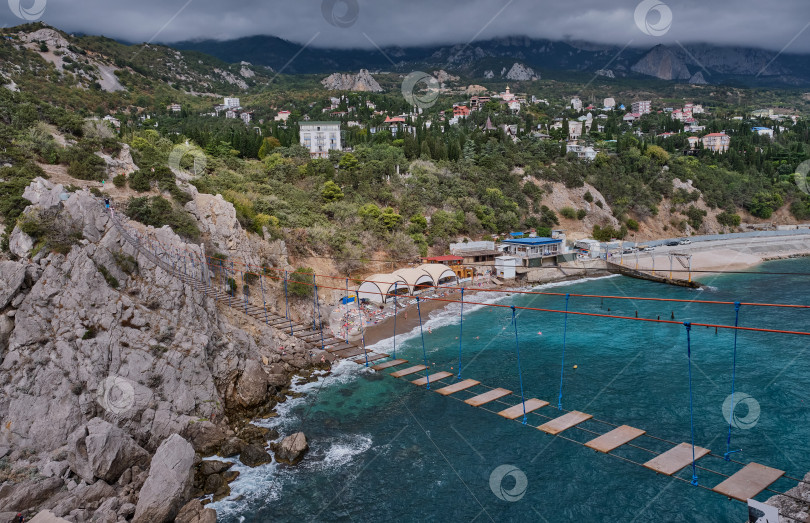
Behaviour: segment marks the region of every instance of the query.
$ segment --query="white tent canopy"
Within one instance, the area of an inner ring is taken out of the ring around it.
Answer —
[[[361,300],[365,299],[377,303],[385,303],[393,296],[395,289],[399,295],[404,288],[404,292],[410,292],[410,287],[408,283],[402,276],[395,274],[375,274],[366,279],[359,287],[357,291],[358,298]]]
[[[434,286],[434,281],[429,273],[416,268],[403,268],[405,269],[400,269],[394,272],[393,275],[401,277],[408,283],[409,291],[412,294],[420,286]]]
[[[443,264],[423,264],[418,269],[430,275],[433,281],[435,286],[453,284],[458,284],[458,279],[455,273],[450,268]]]

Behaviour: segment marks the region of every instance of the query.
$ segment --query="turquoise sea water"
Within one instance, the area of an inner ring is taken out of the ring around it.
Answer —
[[[341,363],[327,379],[300,387],[307,395],[282,405],[280,418],[266,422],[286,435],[302,429],[310,440],[311,452],[297,469],[270,465],[252,469],[236,465],[243,475],[232,486],[233,498],[213,504],[223,522],[306,521],[743,521],[747,515],[745,505],[691,484],[691,467],[681,470],[676,481],[619,458],[600,454],[568,440],[543,433],[534,427],[561,414],[556,408],[560,380],[563,316],[555,313],[518,311],[518,327],[525,398],[536,397],[552,402],[529,417],[527,426],[382,373],[376,374],[350,363]],[[689,395],[686,334],[683,326],[569,315],[562,407],[592,414],[596,419],[642,428],[652,436],[678,443],[690,440]],[[731,433],[735,460],[760,462],[801,478],[810,468],[810,341],[802,336],[739,332],[735,397],[751,396],[734,410],[738,426]],[[596,279],[545,288],[554,292],[732,301],[807,304],[808,276],[716,275],[701,279],[711,287],[699,292],[621,277]],[[722,406],[731,391],[733,332],[702,327],[692,327],[692,376],[695,443],[723,455],[728,425]],[[462,376],[520,393],[514,331],[509,309],[467,307],[464,314]],[[570,298],[570,310],[656,318],[720,324],[734,323],[734,306]],[[429,362],[435,370],[458,371],[458,307],[451,307],[429,320],[433,333],[424,335]],[[810,329],[810,310],[743,307],[740,312],[740,325],[792,330]],[[564,297],[514,295],[498,299],[498,303],[554,309],[564,308]],[[422,340],[413,333],[399,333],[396,355],[422,363]],[[753,271],[810,272],[810,258],[766,263]],[[708,455],[697,464],[729,475],[741,467]],[[653,455],[627,446],[614,452],[627,460],[645,462]],[[664,441],[641,437],[636,444],[659,453],[672,446]],[[519,470],[491,487],[491,474],[503,464]],[[698,468],[699,484],[712,488],[724,478]],[[589,432],[573,428],[561,434],[580,443],[596,437]],[[590,420],[579,427],[603,434],[614,427]],[[796,484],[784,478],[771,486],[783,492]],[[385,340],[378,347],[391,352],[392,340]],[[503,399],[509,405],[519,403],[515,396]],[[454,396],[464,400],[473,394],[459,393]],[[490,404],[497,412],[508,405]]]

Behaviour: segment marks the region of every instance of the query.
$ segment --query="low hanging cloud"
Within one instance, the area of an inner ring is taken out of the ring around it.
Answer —
[[[106,36],[132,42],[152,41],[165,43],[197,39],[229,39],[260,34],[277,36],[301,44],[311,41],[315,47],[361,48],[465,43],[507,36],[525,36],[558,40],[576,40],[607,44],[646,47],[660,43],[695,42],[765,48],[793,53],[810,53],[810,4],[805,0],[780,0],[772,7],[757,0],[645,0],[647,26],[637,24],[639,0],[580,0],[575,3],[543,0],[296,0],[141,0],[137,2],[118,0],[48,0],[40,20],[63,30]],[[0,24],[11,26],[25,22],[10,8],[0,5]],[[44,0],[9,0],[10,4],[26,6]],[[671,23],[660,18],[671,12]]]

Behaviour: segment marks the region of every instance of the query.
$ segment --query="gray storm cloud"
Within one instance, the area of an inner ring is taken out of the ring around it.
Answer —
[[[780,50],[787,45],[786,52],[810,52],[810,4],[807,0],[776,0],[767,4],[757,0],[647,0],[655,5],[664,3],[672,13],[672,23],[661,36],[645,34],[637,25],[633,15],[641,0],[583,0],[571,2],[526,0],[325,0],[327,4],[319,0],[245,0],[227,1],[201,0],[141,0],[136,2],[115,0],[48,0],[42,21],[67,31],[97,34],[134,42],[154,41],[167,43],[192,39],[228,39],[260,34],[276,36],[302,44],[318,34],[312,45],[319,47],[361,48],[459,43],[515,35],[556,40],[570,39],[618,45],[649,46],[657,43],[702,42]],[[15,25],[25,22],[1,5],[0,24]],[[650,24],[656,24],[660,11],[651,10]],[[34,0],[20,0],[17,4],[33,4]],[[323,11],[334,15],[330,21]]]

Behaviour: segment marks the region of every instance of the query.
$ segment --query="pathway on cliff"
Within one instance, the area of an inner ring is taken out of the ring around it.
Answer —
[[[350,359],[356,363],[363,364],[385,358],[390,355],[369,350],[364,347],[336,337],[323,331],[323,323],[303,324],[292,320],[290,316],[282,316],[268,310],[266,302],[261,306],[253,305],[246,299],[242,299],[213,285],[210,270],[206,264],[200,264],[200,278],[189,275],[184,264],[182,271],[176,260],[170,263],[160,255],[173,259],[170,252],[158,253],[149,249],[150,243],[142,239],[137,232],[129,230],[120,220],[120,215],[111,212],[111,221],[122,238],[146,258],[169,274],[222,304],[269,326],[285,331],[289,331],[290,335],[304,342],[308,348],[326,351],[339,358]]]

